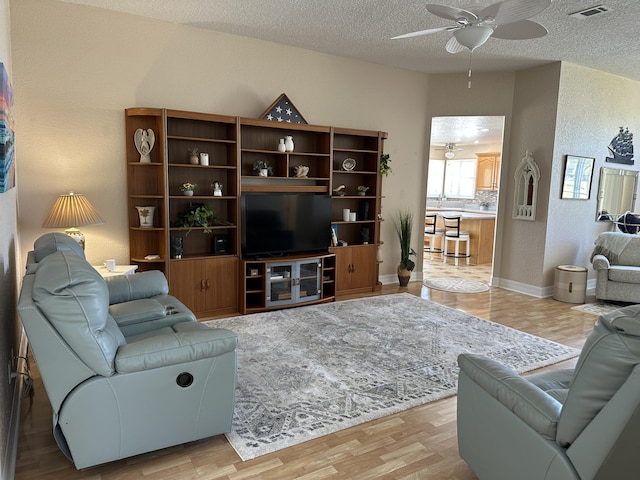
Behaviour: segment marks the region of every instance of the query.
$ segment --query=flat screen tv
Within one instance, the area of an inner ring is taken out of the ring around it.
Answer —
[[[306,193],[244,193],[241,198],[242,221],[241,226],[242,252],[244,257],[278,256],[291,253],[302,252],[327,251],[331,241],[331,197],[327,195]]]

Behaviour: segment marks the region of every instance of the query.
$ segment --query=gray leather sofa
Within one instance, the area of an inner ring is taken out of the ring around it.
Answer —
[[[458,393],[458,438],[460,454],[480,480],[592,480],[628,480],[640,478],[640,335],[640,306],[630,306],[600,317],[584,346],[574,370],[558,370],[523,376],[496,362],[481,356],[462,354],[458,360],[460,371]]]
[[[38,238],[29,256],[17,307],[53,411],[53,432],[59,446],[78,469],[231,431],[234,404],[237,335],[229,330],[208,328],[196,321],[194,315],[180,302],[169,294],[166,280],[161,272],[153,271],[105,279],[84,259],[84,253],[77,243],[64,234],[52,233]]]
[[[603,232],[597,237],[591,259],[593,267],[597,274],[595,295],[597,299],[635,303],[640,303],[640,236],[636,235],[618,232]]]

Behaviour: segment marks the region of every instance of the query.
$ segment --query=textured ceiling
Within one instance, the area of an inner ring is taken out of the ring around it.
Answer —
[[[453,23],[426,12],[426,0],[159,0],[59,0],[66,2],[96,7],[258,39],[425,73],[466,73],[469,67],[469,53],[450,54],[445,51],[445,45],[451,34],[446,32],[400,40],[390,38],[404,33],[449,25]],[[473,53],[473,72],[520,70],[556,61],[566,61],[640,81],[640,42],[637,23],[640,18],[640,0],[554,0],[550,7],[532,19],[544,25],[550,32],[543,38],[520,41],[491,39]],[[436,146],[453,141],[459,145],[472,144],[476,137],[483,143],[501,143],[502,117],[442,117],[434,120],[431,143]],[[574,18],[568,14],[599,5],[606,5],[610,12],[582,20]],[[429,3],[439,3],[463,8],[472,2],[463,0],[429,0]],[[459,136],[451,133],[476,129],[477,137]],[[495,3],[489,0],[483,4]]]
[[[426,0],[186,0],[60,0],[70,3],[82,4],[274,42],[321,52],[360,59],[381,64],[427,73],[443,73],[466,72],[469,65],[468,53],[450,55],[443,47],[451,34],[446,32],[400,40],[390,40],[393,36],[413,31],[449,25],[448,21],[430,14],[425,9]],[[473,53],[473,70],[477,72],[515,70],[541,65],[553,61],[566,61],[640,81],[640,42],[638,34],[638,21],[640,17],[640,0],[555,0],[548,9],[532,18],[550,30],[544,38],[521,41],[491,39]],[[570,17],[570,13],[602,4],[609,8],[610,12],[582,20]],[[463,7],[471,2],[463,0],[430,0],[430,2]]]

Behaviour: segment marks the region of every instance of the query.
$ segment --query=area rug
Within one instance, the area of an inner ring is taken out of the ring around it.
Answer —
[[[575,349],[524,333],[409,294],[403,293],[336,302],[209,321],[208,326],[229,328],[239,334],[237,385],[233,426],[227,438],[242,459],[247,460],[343,429],[455,394],[458,374],[457,355],[463,352],[474,352],[500,361],[521,372],[530,370],[574,357],[580,352]]]
[[[444,277],[440,278],[431,278],[425,279],[423,283],[426,287],[438,290],[457,293],[479,293],[488,291],[489,287],[486,283],[479,281],[467,279],[450,277]]]
[[[579,305],[572,307],[571,309],[579,311],[596,315],[600,315],[608,313],[617,310],[626,306],[631,305],[630,303],[611,303],[600,301],[596,302]]]

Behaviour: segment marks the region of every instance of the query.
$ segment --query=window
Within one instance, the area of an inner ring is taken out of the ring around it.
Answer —
[[[476,176],[477,159],[451,159],[449,160],[429,160],[428,175],[427,196],[432,197],[438,197],[443,196],[457,198],[469,198],[471,199],[475,197]]]

